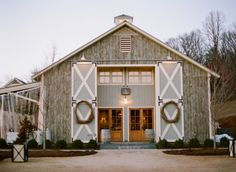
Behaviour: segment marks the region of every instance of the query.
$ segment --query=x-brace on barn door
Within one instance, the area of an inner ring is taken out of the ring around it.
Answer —
[[[174,141],[178,139],[183,139],[184,133],[184,125],[183,102],[183,66],[182,68],[183,63],[182,62],[174,61],[163,61],[158,63],[158,73],[157,71],[158,77],[158,101],[157,101],[159,109],[159,122],[160,120],[159,129],[159,135],[161,139],[165,139],[168,141]]]
[[[91,139],[95,139],[97,136],[97,121],[97,110],[96,106],[97,92],[97,85],[96,87],[97,79],[97,69],[96,64],[89,62],[79,62],[81,63],[76,63],[72,64],[72,113],[71,111],[72,117],[72,122],[71,120],[72,125],[72,129],[71,136],[73,140],[77,140],[79,139],[85,142],[89,141]],[[80,123],[79,124],[78,119],[86,121],[89,117],[91,113],[91,110],[95,118],[93,120],[87,123]],[[92,108],[90,108],[86,104],[82,104],[78,107],[77,104],[82,101],[86,101],[89,105],[90,104]]]

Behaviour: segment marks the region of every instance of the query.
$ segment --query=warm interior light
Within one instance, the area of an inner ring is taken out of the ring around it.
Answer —
[[[125,95],[124,100],[124,104],[127,104],[128,102],[128,101]]]

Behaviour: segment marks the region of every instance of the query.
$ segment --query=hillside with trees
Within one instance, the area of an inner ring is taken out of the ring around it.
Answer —
[[[173,48],[188,56],[219,74],[220,78],[211,77],[211,97],[212,108],[211,110],[214,121],[218,121],[222,127],[236,128],[236,100],[236,79],[236,23],[232,24],[233,25],[226,29],[225,22],[225,16],[221,12],[215,11],[214,12],[210,12],[203,23],[202,29],[198,29],[194,30],[189,33],[185,33],[180,35],[176,38],[170,38],[166,43]]]

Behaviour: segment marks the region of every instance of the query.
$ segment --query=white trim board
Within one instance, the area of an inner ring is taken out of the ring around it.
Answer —
[[[0,94],[4,94],[7,93],[20,91],[28,89],[36,88],[40,88],[41,84],[40,82],[35,82],[37,83],[31,83],[17,86],[6,88],[4,88],[0,89]]]
[[[101,35],[91,41],[79,48],[62,58],[61,59],[45,68],[31,78],[34,79],[41,75],[45,72],[49,70],[59,64],[68,59],[79,52],[83,51],[85,49],[96,42],[108,35],[123,27],[123,26],[127,26],[145,36],[172,52],[178,55],[182,58],[198,67],[214,76],[219,78],[221,76],[204,66],[197,62],[193,60],[189,57],[181,53],[170,47],[158,39],[153,36],[142,30],[136,26],[126,21],[124,21]]]
[[[110,67],[108,68],[113,67],[154,67],[157,65],[155,64],[97,64],[97,67]]]
[[[208,73],[208,106],[209,120],[209,135],[210,139],[213,139],[214,135],[213,137],[212,128],[213,130],[212,125],[212,120],[211,105],[211,96],[210,81],[210,77],[211,77]]]

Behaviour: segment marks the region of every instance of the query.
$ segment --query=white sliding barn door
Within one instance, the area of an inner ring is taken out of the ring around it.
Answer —
[[[184,135],[184,125],[183,102],[183,87],[182,62],[172,61],[164,61],[158,63],[158,67],[157,76],[158,80],[157,84],[158,90],[157,95],[158,93],[158,98],[157,105],[159,113],[158,116],[159,127],[157,126],[158,131],[160,139],[165,139],[172,142],[179,139],[183,139]],[[178,110],[179,111],[178,120],[176,117]],[[165,116],[164,118],[161,112],[164,112]]]
[[[72,64],[72,106],[71,115],[72,113],[71,122],[71,134],[72,140],[79,140],[79,139],[85,142],[87,142],[91,139],[96,139],[97,135],[97,110],[96,106],[97,88],[97,69],[96,64],[86,62],[82,62],[80,63],[76,63]],[[84,123],[79,122],[78,119],[85,121],[89,119],[92,110],[94,118],[88,122]],[[77,105],[77,104],[82,101],[85,101],[89,104],[83,103]]]

